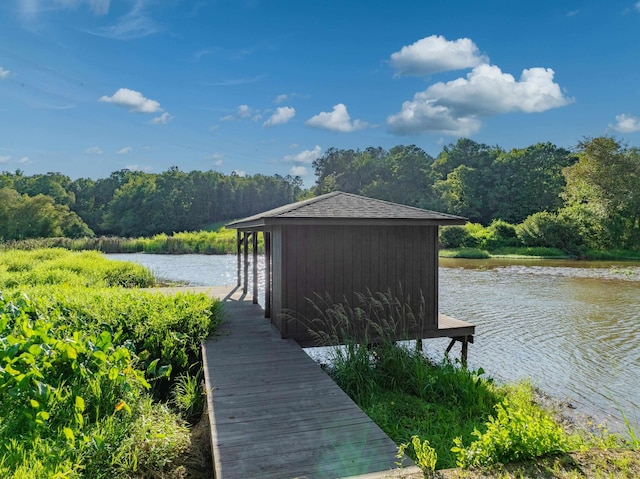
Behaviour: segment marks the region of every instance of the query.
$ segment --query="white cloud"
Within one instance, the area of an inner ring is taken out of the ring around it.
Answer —
[[[442,36],[432,35],[402,48],[399,52],[392,53],[390,62],[392,67],[396,70],[398,75],[428,75],[440,72],[470,68],[488,62],[488,58],[480,53],[474,42],[468,38],[461,38],[450,42]]]
[[[222,121],[229,121],[249,119],[253,121],[258,121],[263,117],[258,110],[254,110],[247,105],[243,104],[238,106],[235,113],[231,115],[227,115],[219,119]]]
[[[286,94],[280,94],[275,98],[275,102],[278,103],[282,103],[288,99],[288,95]]]
[[[295,109],[291,107],[278,107],[268,120],[263,123],[263,126],[270,126],[287,123],[290,120],[295,116]]]
[[[569,104],[574,100],[564,96],[558,84],[553,82],[554,73],[552,69],[536,68],[524,69],[518,82],[509,74],[503,73],[499,67],[484,64],[476,67],[464,78],[460,78],[446,83],[440,82],[433,84],[424,91],[415,94],[413,100],[404,102],[400,112],[387,118],[387,124],[391,132],[399,134],[409,134],[429,132],[460,136],[468,136],[478,131],[481,125],[480,118],[511,112],[521,112],[528,113],[541,112]]]
[[[303,166],[293,166],[290,170],[290,174],[294,176],[305,176],[309,173],[307,167]]]
[[[28,156],[24,156],[26,157],[22,157],[18,162],[20,164],[26,164],[31,163],[31,162]]]
[[[8,78],[11,72],[1,67],[0,68],[0,80],[4,80],[4,79]]]
[[[638,1],[637,3],[636,1],[635,8],[638,11],[640,11],[640,1]]]
[[[132,152],[133,148],[130,146],[126,146],[128,147],[124,147],[117,151],[116,154],[120,155],[124,155],[129,153]]]
[[[288,162],[294,162],[310,164],[315,160],[321,156],[321,148],[318,144],[311,150],[305,150],[297,154],[293,155],[286,155],[283,159],[283,161]]]
[[[625,114],[616,115],[616,124],[609,123],[609,128],[622,133],[630,133],[640,131],[640,117],[634,117],[630,115]]]
[[[368,124],[359,120],[354,120],[352,123],[345,104],[339,103],[333,107],[333,112],[322,112],[312,117],[305,123],[307,126],[342,132],[351,132],[365,128]]]
[[[167,112],[165,112],[160,115],[161,116],[155,117],[151,120],[151,123],[158,124],[166,124],[172,120],[175,117]]]
[[[4,156],[0,155],[0,163],[6,163],[10,161],[11,157],[9,156]]]
[[[126,88],[119,88],[111,97],[107,96],[102,96],[98,101],[110,103],[127,108],[132,112],[153,113],[162,111],[159,102],[144,97],[140,92]]]
[[[98,146],[95,146],[88,148],[85,150],[85,154],[92,155],[102,155],[104,152]]]
[[[246,175],[246,171],[242,170],[233,170],[232,173],[240,177],[245,177]]]

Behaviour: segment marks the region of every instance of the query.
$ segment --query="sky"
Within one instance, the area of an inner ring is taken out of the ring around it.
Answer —
[[[214,170],[226,174],[300,175],[308,187],[315,181],[312,163],[330,148],[357,149],[415,144],[433,156],[462,137],[508,150],[546,142],[572,149],[584,138],[611,135],[633,146],[640,146],[640,0],[439,1],[429,0],[0,0],[0,171],[22,171],[28,175],[58,171],[73,178],[103,178],[121,169],[160,173],[175,165],[183,171]]]

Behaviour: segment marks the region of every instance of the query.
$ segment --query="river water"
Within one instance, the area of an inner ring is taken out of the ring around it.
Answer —
[[[640,433],[640,267],[639,263],[518,260],[464,260],[440,258],[440,312],[476,325],[475,343],[469,347],[469,368],[483,368],[489,375],[501,380],[513,381],[528,378],[543,391],[574,406],[577,412],[590,415],[598,422],[606,422],[610,430],[624,432],[622,413],[626,415],[632,426]],[[195,285],[234,285],[236,280],[236,256],[122,254],[109,257],[137,262],[148,267],[159,277]],[[430,357],[438,360],[448,343],[448,339],[432,339],[425,342],[425,349]]]

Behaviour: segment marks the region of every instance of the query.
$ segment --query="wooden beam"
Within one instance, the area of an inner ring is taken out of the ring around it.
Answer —
[[[247,295],[248,289],[248,238],[251,233],[246,231],[243,238],[244,258],[244,276],[243,293]]]
[[[271,236],[270,232],[264,231],[263,234],[265,246],[265,280],[264,278],[265,286],[265,318],[271,318]]]
[[[252,238],[253,266],[253,304],[258,304],[258,232],[254,230]]]

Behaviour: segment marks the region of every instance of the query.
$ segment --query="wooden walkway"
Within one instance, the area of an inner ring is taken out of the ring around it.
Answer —
[[[354,477],[368,478],[399,477],[420,471],[407,459],[401,475],[396,466],[397,445],[375,424],[360,409],[294,341],[281,339],[279,333],[264,316],[263,309],[242,297],[240,289],[200,288],[225,300],[226,319],[216,336],[206,341],[203,346],[204,365],[215,472],[216,479],[323,478]]]

